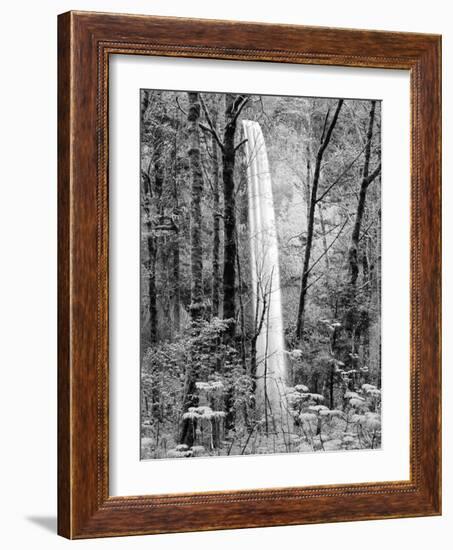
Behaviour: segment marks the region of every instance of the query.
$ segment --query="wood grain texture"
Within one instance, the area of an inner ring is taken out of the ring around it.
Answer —
[[[440,318],[440,226],[441,144],[440,37],[431,35],[277,25],[126,15],[71,12],[59,16],[59,185],[59,374],[59,479],[59,534],[69,538],[77,538],[248,527],[430,515],[441,513]],[[411,481],[332,486],[131,497],[109,497],[108,482],[108,60],[110,54],[135,54],[383,68],[409,70],[411,74],[411,462]]]
[[[71,371],[70,364],[70,293],[69,271],[70,259],[69,239],[70,225],[70,141],[71,130],[70,119],[70,60],[69,51],[70,17],[66,15],[60,18],[58,30],[58,49],[59,53],[58,62],[58,532],[70,536],[71,497],[70,448],[71,425],[70,420],[70,395],[71,391],[70,382]]]

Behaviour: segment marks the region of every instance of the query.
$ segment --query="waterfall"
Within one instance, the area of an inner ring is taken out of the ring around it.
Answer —
[[[271,178],[265,142],[260,125],[256,122],[243,120],[243,127],[246,140],[247,177],[248,183],[248,205],[252,286],[253,290],[254,317],[257,321],[257,327],[262,320],[262,327],[257,340],[257,406],[263,409],[267,395],[267,404],[274,418],[280,418],[283,411],[286,376],[286,367],[282,315],[278,244]]]

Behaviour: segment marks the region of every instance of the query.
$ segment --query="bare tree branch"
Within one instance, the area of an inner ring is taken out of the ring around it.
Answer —
[[[310,273],[313,269],[326,254],[337,240],[343,231],[347,224],[349,220],[347,219],[346,219],[339,231],[328,247],[326,249],[309,268],[307,273]]]
[[[334,186],[341,181],[341,180],[352,167],[355,163],[360,157],[364,151],[366,147],[366,145],[365,145],[354,159],[345,169],[335,180],[324,192],[321,196],[316,199],[317,203],[321,202]]]
[[[243,139],[239,144],[235,146],[234,150],[235,152],[243,145],[248,141],[247,139]]]
[[[364,184],[368,187],[380,173],[381,171],[381,164],[379,164],[373,172],[365,178]]]
[[[203,125],[203,129],[211,132],[218,144],[222,151],[224,147],[222,141],[221,141],[216,129],[214,126],[211,118],[205,103],[201,93],[199,95],[202,108],[209,126],[209,128]]]
[[[178,107],[181,112],[182,112],[187,118],[188,114],[182,107],[179,102],[179,100],[178,96],[175,96],[175,100]]]
[[[341,99],[338,102],[337,107],[324,140],[323,139],[322,144],[318,152],[318,156],[322,157],[326,148],[329,144],[334,127],[335,128],[341,108],[345,100]]]
[[[223,151],[223,144],[220,139],[217,133],[213,129],[200,122],[199,122],[198,126],[203,130],[213,135],[222,151]],[[179,109],[185,116],[187,116],[187,112],[183,109],[179,102],[178,97],[176,97],[176,102]],[[201,94],[199,96],[201,99]]]
[[[302,340],[304,324],[304,315],[308,282],[310,258],[313,238],[315,209],[317,202],[317,192],[319,183],[320,171],[324,153],[329,144],[332,134],[337,122],[344,99],[339,99],[335,112],[327,132],[319,147],[317,154],[310,199],[310,203],[308,213],[307,236],[301,279],[301,285],[296,327],[296,335],[299,340]]]
[[[231,123],[234,124],[235,124],[241,112],[245,106],[248,102],[249,101],[249,97],[246,96],[242,102],[237,109],[235,115],[234,115]]]
[[[329,115],[330,113],[330,107],[327,111],[324,121],[323,128],[320,140],[321,145],[322,144],[324,139],[326,129]]]
[[[326,272],[322,272],[320,275],[307,286],[307,290],[315,284],[322,278],[326,275]]]

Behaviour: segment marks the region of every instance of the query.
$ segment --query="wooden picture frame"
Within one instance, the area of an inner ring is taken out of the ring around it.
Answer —
[[[81,538],[252,527],[437,515],[441,514],[441,372],[440,368],[441,248],[440,232],[441,180],[441,38],[436,35],[355,30],[81,12],[71,12],[58,16],[59,73],[58,80],[58,253],[59,257],[58,366],[58,533],[68,538]],[[410,390],[411,416],[410,481],[359,484],[128,497],[109,497],[109,460],[108,263],[108,110],[109,58],[110,54],[202,58],[399,69],[410,71],[411,121],[411,281]]]

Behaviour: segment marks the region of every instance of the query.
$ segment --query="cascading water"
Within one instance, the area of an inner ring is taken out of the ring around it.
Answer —
[[[265,143],[261,128],[258,122],[243,120],[243,127],[246,141],[247,176],[248,180],[248,207],[253,297],[256,325],[261,328],[256,344],[257,354],[257,407],[270,411],[274,420],[281,418],[285,408],[284,392],[287,374],[284,347],[278,245],[271,177]]]

